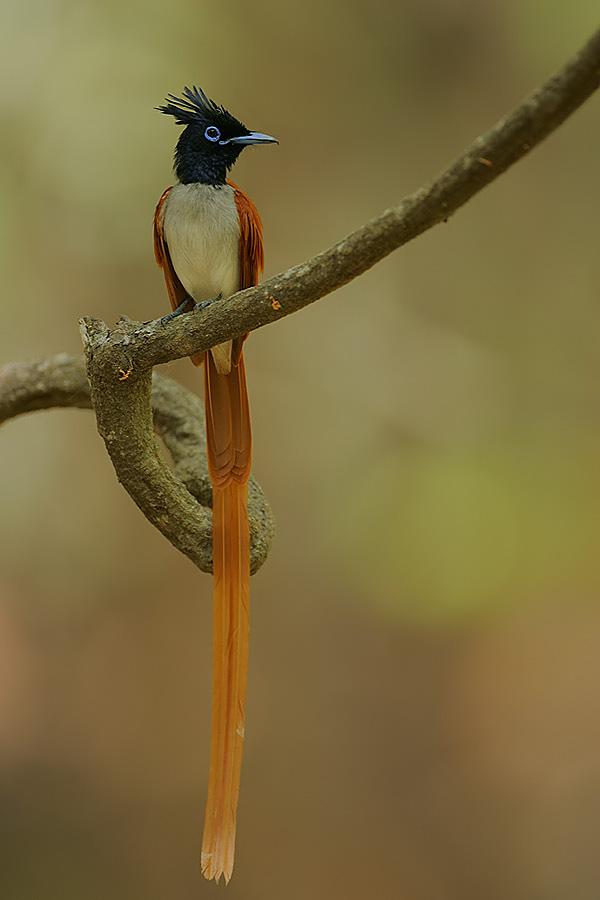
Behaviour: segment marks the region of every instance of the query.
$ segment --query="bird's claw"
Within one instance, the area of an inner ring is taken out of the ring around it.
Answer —
[[[191,297],[187,297],[176,309],[162,317],[159,321],[162,326],[183,314],[189,312],[193,312],[205,309],[214,302],[222,299],[222,292],[217,297],[198,302],[194,302]]]
[[[163,325],[167,324],[170,321],[193,308],[193,304],[194,302],[192,298],[188,296],[171,312],[162,317],[159,321]]]
[[[216,297],[199,302],[195,303],[193,310],[196,311],[205,309],[213,303],[218,301],[222,299],[223,297],[222,293],[219,293]]]

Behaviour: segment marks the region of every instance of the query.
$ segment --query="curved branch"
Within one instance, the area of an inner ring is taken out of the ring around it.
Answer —
[[[163,525],[161,531],[204,572],[212,571],[211,536],[211,489],[204,450],[203,407],[199,398],[172,380],[155,374],[153,378],[151,399],[154,430],[162,439],[170,454],[173,464],[172,471],[160,460],[159,480],[168,476],[178,497],[185,502],[185,519],[170,520],[169,527]],[[35,363],[15,363],[0,367],[0,423],[28,412],[59,407],[93,408],[84,359],[61,354]],[[251,546],[252,572],[256,571],[265,560],[269,550],[274,530],[272,513],[258,484],[251,479],[249,494],[249,514],[251,526]],[[156,524],[149,510],[145,507],[135,485],[124,485],[148,518]],[[156,442],[152,436],[152,454],[158,456]]]
[[[591,96],[600,83],[600,33],[599,29],[581,50],[556,74],[487,132],[478,138],[430,185],[420,189],[317,256],[270,279],[262,284],[213,303],[205,309],[182,316],[164,325],[159,320],[141,325],[123,318],[111,333],[106,328],[105,343],[127,353],[132,366],[144,368],[203,351],[221,342],[254,330],[299,310],[352,280],[393,251],[435,225],[446,220],[472,197],[535,147]]]
[[[196,353],[275,321],[310,304],[358,276],[393,251],[452,214],[551,133],[594,92],[600,82],[600,31],[555,75],[489,131],[475,140],[447,170],[433,181],[317,256],[257,286],[162,325],[161,320],[142,324],[122,318],[112,331],[102,322],[89,318],[80,320],[92,398],[99,430],[121,482],[147,517],[177,547],[206,572],[211,566],[209,503],[210,490],[198,448],[200,406],[195,398],[182,401],[181,389],[168,387],[165,379],[152,379],[152,366]],[[63,379],[44,394],[44,362],[31,371],[30,391],[18,380],[25,370],[4,372],[4,416],[49,405],[88,405],[80,362],[71,370],[63,357]],[[273,529],[269,508],[254,487],[251,518],[254,570],[265,559]],[[154,422],[166,440],[182,480],[160,460],[153,431]],[[177,402],[189,404],[181,420],[178,416]],[[151,404],[161,397],[160,410],[153,418]]]

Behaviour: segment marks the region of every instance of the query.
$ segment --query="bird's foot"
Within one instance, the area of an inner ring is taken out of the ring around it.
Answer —
[[[222,293],[219,293],[216,297],[199,302],[195,303],[193,310],[196,311],[205,309],[213,303],[222,299],[223,297]]]
[[[206,308],[214,302],[222,299],[222,292],[217,297],[198,302],[194,302],[193,298],[187,296],[177,308],[170,313],[164,316],[159,321],[163,326],[172,320],[185,313],[195,311],[202,310]]]
[[[194,302],[192,298],[188,296],[181,302],[177,308],[170,313],[160,318],[160,323],[164,325],[184,313],[190,311],[194,308]]]

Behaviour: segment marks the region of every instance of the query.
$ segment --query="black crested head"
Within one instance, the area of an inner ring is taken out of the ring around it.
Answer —
[[[227,170],[233,165],[244,145],[219,142],[236,136],[249,135],[247,127],[224,109],[206,96],[201,89],[194,86],[192,88],[184,87],[181,98],[169,94],[164,105],[157,108],[165,114],[173,116],[178,124],[186,126],[180,136],[176,146],[174,162],[175,173],[182,183],[202,182],[212,184],[221,184],[225,182]]]
[[[156,109],[167,115],[172,115],[177,123],[185,126],[177,142],[174,160],[174,168],[179,181],[185,184],[199,182],[214,185],[225,184],[227,172],[246,145],[258,143],[277,143],[276,139],[264,134],[251,131],[223,107],[208,98],[199,87],[183,88],[181,99],[169,93],[164,104]]]

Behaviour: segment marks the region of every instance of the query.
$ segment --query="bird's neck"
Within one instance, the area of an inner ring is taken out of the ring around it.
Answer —
[[[192,160],[194,161],[177,160],[175,167],[175,173],[178,179],[181,184],[188,184],[199,183],[211,186],[223,186],[226,182],[226,169],[213,164],[209,161],[204,161]]]
[[[220,186],[226,184],[227,168],[224,162],[211,156],[205,156],[199,152],[188,135],[184,131],[178,141],[175,152],[175,173],[181,184],[200,183],[215,186]]]

